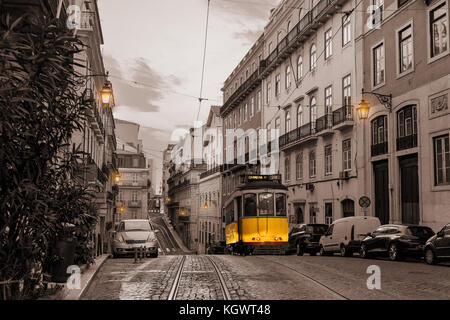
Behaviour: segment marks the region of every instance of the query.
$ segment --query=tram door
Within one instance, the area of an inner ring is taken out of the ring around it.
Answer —
[[[239,240],[242,240],[242,231],[241,233],[242,227],[242,219],[243,215],[242,206],[242,196],[238,196],[235,200],[237,209],[236,211],[237,213],[238,231],[239,236]]]

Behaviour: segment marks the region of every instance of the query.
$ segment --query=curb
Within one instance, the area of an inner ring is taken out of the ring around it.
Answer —
[[[53,295],[40,298],[39,300],[80,300],[82,296],[88,289],[91,284],[93,279],[101,267],[109,257],[109,254],[105,254],[96,258],[95,263],[88,268],[86,265],[80,266],[81,276],[80,280],[81,284],[81,289],[68,289],[66,285],[67,284],[63,284],[63,288],[59,291]]]

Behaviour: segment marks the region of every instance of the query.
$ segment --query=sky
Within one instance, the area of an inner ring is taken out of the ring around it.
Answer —
[[[110,74],[110,80],[113,85],[116,104],[114,111],[115,118],[140,123],[140,134],[147,156],[154,158],[155,173],[154,178],[155,191],[159,191],[162,166],[162,152],[169,143],[176,143],[180,134],[194,125],[198,113],[207,10],[207,0],[98,0],[99,11],[104,39],[102,50],[105,67]],[[278,4],[281,0],[211,0],[210,5],[203,90],[202,97],[208,99],[202,102],[198,120],[205,122],[211,105],[222,105],[222,87],[224,82],[260,35],[268,21],[270,10]]]

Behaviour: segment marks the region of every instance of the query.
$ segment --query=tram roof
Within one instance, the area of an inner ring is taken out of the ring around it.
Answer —
[[[270,189],[287,190],[287,187],[282,184],[279,183],[274,181],[255,181],[251,182],[248,182],[237,187],[236,189],[239,190],[260,189]]]

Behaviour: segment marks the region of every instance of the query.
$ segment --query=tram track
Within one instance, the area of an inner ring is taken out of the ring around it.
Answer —
[[[214,260],[210,257],[205,256],[203,257],[197,257],[208,261],[212,268],[213,272],[217,278],[217,282],[220,287],[222,294],[224,300],[231,300],[231,295],[226,285],[225,279],[223,277],[218,266]],[[180,288],[181,280],[183,276],[183,272],[187,257],[183,255],[180,262],[170,291],[168,296],[168,300],[177,300],[177,296]],[[203,272],[211,272],[206,270]]]
[[[259,256],[253,256],[259,259],[279,265],[294,272],[299,275],[313,283],[317,286],[328,292],[330,294],[336,297],[340,300],[351,300],[351,299],[343,295],[337,291],[331,288],[325,284],[318,280],[313,278],[312,277],[289,266],[279,262]]]

